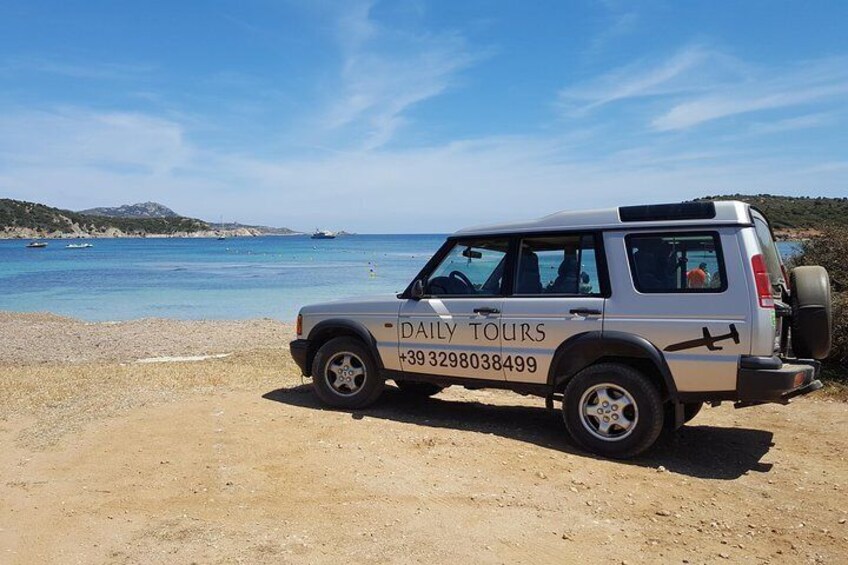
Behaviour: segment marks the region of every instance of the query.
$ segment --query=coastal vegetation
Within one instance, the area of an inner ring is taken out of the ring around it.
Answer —
[[[707,196],[697,200],[739,200],[755,206],[765,214],[774,230],[781,232],[814,232],[827,225],[848,227],[848,198],[811,197],[805,196],[782,196],[767,194],[748,195],[738,194]]]
[[[95,208],[78,212],[51,207],[43,204],[9,199],[0,199],[0,238],[106,237],[151,237],[155,236],[186,237],[212,237],[222,235],[235,236],[286,235],[298,233],[285,227],[252,226],[235,223],[212,223],[179,215],[169,208],[154,202],[148,202],[109,208]]]
[[[180,216],[176,212],[161,204],[154,202],[144,202],[135,204],[116,206],[118,207],[100,207],[79,211],[80,214],[91,216],[102,216],[118,218],[175,218]]]
[[[173,217],[139,218],[110,217],[84,214],[52,207],[37,203],[7,199],[0,199],[0,231],[8,237],[58,237],[64,235],[89,236],[135,236],[188,234],[210,230],[209,226],[206,222],[196,219],[179,216]]]
[[[848,255],[848,227],[823,227],[821,237],[813,238],[802,242],[800,252],[793,257],[791,266],[818,265],[825,267],[830,275],[832,294],[832,305],[833,341],[830,355],[823,365],[829,378],[848,383],[848,264],[845,259]]]

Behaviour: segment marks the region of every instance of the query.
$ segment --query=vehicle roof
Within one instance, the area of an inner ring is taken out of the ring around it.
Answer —
[[[722,225],[751,225],[750,205],[739,201],[717,201],[715,202],[697,202],[633,206],[583,211],[562,211],[529,221],[477,226],[461,229],[452,236],[487,235],[534,232],[565,231],[575,229],[628,229],[711,226]]]

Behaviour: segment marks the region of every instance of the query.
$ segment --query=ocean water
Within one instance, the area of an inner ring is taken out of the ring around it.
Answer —
[[[72,240],[51,240],[46,249],[27,249],[23,240],[0,240],[0,310],[24,312],[46,311],[91,321],[124,320],[151,317],[190,319],[239,319],[263,317],[292,321],[302,304],[359,295],[401,292],[443,242],[445,235],[357,235],[328,240],[313,240],[306,236],[211,239],[92,239],[93,249],[65,249]],[[781,242],[781,253],[790,254],[797,248]]]
[[[356,235],[327,240],[313,240],[306,236],[230,238],[220,241],[213,239],[106,239],[88,240],[95,246],[87,249],[65,249],[70,240],[51,240],[45,249],[27,249],[24,241],[0,240],[0,311],[46,311],[93,321],[162,317],[185,319],[241,319],[265,316],[291,322],[302,304],[356,295],[401,292],[443,242],[444,235]]]

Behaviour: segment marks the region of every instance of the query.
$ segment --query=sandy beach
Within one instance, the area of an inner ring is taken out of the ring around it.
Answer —
[[[358,413],[322,409],[287,353],[293,327],[269,319],[234,322],[185,322],[153,319],[121,323],[87,323],[46,314],[0,314],[0,563],[158,563],[401,562],[564,563],[603,559],[609,563],[843,562],[848,548],[848,404],[836,396],[821,395],[784,406],[706,408],[689,426],[663,439],[649,455],[627,463],[599,460],[579,451],[567,440],[559,414],[544,410],[541,400],[498,391],[468,391],[454,387],[428,401],[410,402],[391,387],[376,407]]]

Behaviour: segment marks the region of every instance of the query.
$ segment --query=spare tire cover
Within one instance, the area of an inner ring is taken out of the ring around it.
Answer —
[[[829,353],[831,346],[831,292],[828,272],[821,266],[803,266],[792,269],[790,276],[792,319],[791,335],[793,353],[799,358],[825,359]]]

